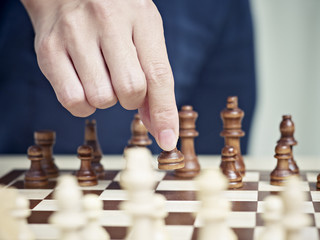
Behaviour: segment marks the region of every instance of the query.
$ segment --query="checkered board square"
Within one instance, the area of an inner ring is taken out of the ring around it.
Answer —
[[[234,230],[237,235],[239,240],[255,240],[264,227],[263,224],[262,216],[264,201],[265,197],[271,194],[277,194],[284,189],[281,187],[269,185],[269,172],[265,171],[248,171],[244,178],[244,185],[241,189],[225,191],[225,196],[232,204],[232,211],[229,215],[228,220],[228,225]],[[199,229],[202,225],[201,221],[195,214],[201,203],[196,199],[196,189],[194,180],[190,179],[182,179],[174,176],[172,172],[164,172],[158,171],[155,192],[161,194],[166,197],[166,209],[169,213],[167,218],[165,219],[166,227],[173,240],[196,240]],[[56,185],[56,179],[51,179],[48,186],[43,189],[25,189],[23,180],[25,170],[14,170],[9,173],[0,179],[0,184],[16,187],[20,193],[27,197],[30,201],[31,215],[28,219],[28,223],[38,239],[58,239],[58,230],[48,223],[48,217],[57,210],[56,202],[53,198],[53,192]],[[101,219],[101,223],[109,233],[113,240],[125,238],[127,227],[131,225],[130,217],[123,211],[119,209],[119,204],[128,198],[126,192],[120,188],[119,179],[120,171],[114,170],[106,170],[105,175],[99,182],[97,186],[82,188],[84,194],[93,193],[98,195],[103,202],[103,211]],[[302,234],[302,239],[315,240],[319,240],[320,226],[320,191],[317,191],[316,186],[317,173],[310,171],[301,173],[302,182],[301,189],[307,193],[307,199],[304,203],[304,212],[310,215],[312,219],[311,226],[304,228]],[[73,173],[70,171],[65,170],[60,172],[60,175]]]

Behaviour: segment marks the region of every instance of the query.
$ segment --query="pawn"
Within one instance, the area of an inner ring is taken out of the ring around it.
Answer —
[[[110,240],[110,237],[106,230],[99,224],[99,218],[101,214],[103,209],[103,205],[101,200],[99,199],[97,195],[93,194],[88,194],[84,196],[83,201],[83,207],[88,221],[86,225],[82,231],[83,240]]]
[[[285,231],[282,222],[284,215],[284,209],[283,202],[280,196],[273,195],[269,195],[265,200],[264,211],[262,215],[265,225],[265,229],[263,230],[259,236],[258,240],[285,240]]]
[[[270,181],[271,185],[274,185],[283,186],[288,179],[295,174],[291,170],[290,171],[288,159],[289,160],[291,156],[291,150],[289,145],[284,145],[280,143],[278,143],[275,149],[275,153],[277,153],[273,156],[277,159],[277,164],[274,170],[271,172],[270,177]]]
[[[31,162],[30,168],[25,174],[24,184],[26,188],[40,188],[46,186],[48,183],[48,179],[46,173],[42,167],[41,165],[41,161],[43,160],[42,148],[40,146],[34,145],[35,146],[30,146],[28,149],[28,157]]]
[[[78,148],[78,157],[81,161],[80,169],[75,174],[78,180],[79,185],[82,186],[93,186],[98,184],[97,178],[96,174],[91,165],[91,162],[93,158],[93,150],[91,146],[85,145],[83,145]]]
[[[154,222],[154,227],[153,231],[154,235],[154,240],[171,240],[165,228],[165,222],[164,220],[168,215],[167,211],[165,209],[166,198],[163,195],[159,194],[155,194],[154,197],[154,204],[155,208],[153,212]]]
[[[27,222],[27,218],[31,215],[31,211],[29,208],[29,202],[25,197],[21,195],[17,195],[16,199],[15,200],[15,207],[12,212],[12,216],[15,220],[17,223],[17,228],[16,230],[18,234],[18,238],[17,239],[29,240],[33,240],[35,239],[35,235],[34,234],[29,227]]]
[[[185,166],[184,157],[182,153],[176,148],[170,151],[162,151],[159,155],[157,159],[158,161],[158,168],[162,170],[169,170],[180,169],[184,167]]]
[[[141,147],[146,147],[152,144],[152,140],[150,139],[148,135],[148,131],[141,120],[140,116],[138,113],[134,115],[134,118],[131,124],[131,134],[132,134],[131,138],[128,142],[128,146],[126,147],[132,147],[136,146]]]
[[[231,189],[241,188],[243,186],[242,177],[240,173],[236,168],[235,164],[237,156],[237,153],[234,147],[230,146],[225,146],[222,150],[222,156],[221,160],[220,168],[229,181],[228,188]]]
[[[291,156],[289,160],[289,167],[294,173],[298,175],[299,173],[299,168],[297,165],[296,161],[294,160],[293,153],[293,146],[297,145],[297,141],[295,140],[294,135],[295,128],[294,123],[292,120],[292,119],[291,115],[283,115],[282,117],[283,119],[281,123],[280,124],[280,128],[281,136],[277,143],[280,143],[285,144],[290,146],[291,150]]]

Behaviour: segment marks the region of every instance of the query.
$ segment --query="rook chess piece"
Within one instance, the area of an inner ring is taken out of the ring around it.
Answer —
[[[85,145],[83,145],[78,148],[77,153],[78,151],[78,157],[81,161],[81,165],[79,170],[76,172],[76,176],[78,180],[79,185],[82,186],[93,186],[98,184],[97,178],[96,174],[92,168],[91,163],[91,162],[93,158],[93,150],[91,146]]]
[[[244,112],[238,108],[238,99],[235,95],[231,97],[228,96],[226,109],[221,112],[221,117],[223,121],[223,130],[220,134],[225,140],[225,145],[231,146],[235,148],[237,153],[237,159],[235,163],[237,169],[243,176],[245,173],[245,165],[241,154],[240,141],[240,137],[242,137],[246,134],[242,131],[241,127],[241,123],[244,116]]]
[[[182,153],[184,156],[185,167],[175,170],[175,175],[179,177],[184,177],[189,178],[194,177],[198,175],[200,171],[200,165],[197,157],[195,153],[194,140],[199,134],[195,129],[195,123],[198,116],[197,112],[193,111],[192,106],[183,106],[179,113],[180,127],[179,135],[180,139],[180,148]]]
[[[270,181],[271,185],[276,185],[280,186],[284,185],[287,180],[295,174],[290,170],[288,160],[290,159],[291,155],[291,151],[290,146],[281,144],[282,143],[278,143],[275,149],[275,154],[274,156],[277,160],[277,164],[274,170],[271,172],[270,177]]]
[[[289,145],[291,149],[291,156],[289,160],[288,159],[289,165],[289,167],[294,174],[298,175],[299,173],[299,167],[298,167],[296,162],[294,159],[292,149],[293,151],[293,146],[297,145],[297,141],[295,140],[294,135],[295,128],[294,123],[292,120],[291,115],[283,115],[282,117],[283,119],[281,123],[280,124],[280,128],[281,136],[279,140],[278,139],[278,143]]]
[[[31,162],[30,168],[25,174],[25,179],[24,184],[26,188],[40,188],[46,186],[48,183],[48,179],[46,174],[41,165],[41,161],[43,160],[42,148],[40,146],[34,145],[35,146],[30,146],[28,149],[28,157]]]
[[[103,156],[98,139],[97,134],[96,120],[91,120],[91,122],[88,118],[86,121],[85,130],[85,139],[84,144],[87,145],[91,146],[93,150],[93,159],[91,163],[92,166],[98,177],[102,177],[104,174],[104,169],[102,163],[101,165],[102,154]]]
[[[182,153],[176,148],[171,151],[163,151],[159,154],[158,159],[158,168],[162,170],[171,170],[183,168],[185,166],[184,157]]]
[[[54,178],[58,176],[58,171],[59,173],[58,167],[55,165],[53,155],[53,146],[55,143],[56,135],[54,131],[48,130],[43,130],[41,131],[36,131],[34,134],[35,143],[40,146],[42,147],[43,155],[43,159],[41,162],[42,166],[46,173],[49,179],[50,178]]]
[[[241,188],[243,186],[242,177],[239,171],[236,169],[235,164],[236,159],[237,155],[236,154],[236,150],[231,146],[226,146],[222,149],[222,153],[220,168],[229,181],[228,188],[231,189]]]

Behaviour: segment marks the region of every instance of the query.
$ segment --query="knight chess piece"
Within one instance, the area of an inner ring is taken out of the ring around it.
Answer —
[[[237,156],[237,153],[234,147],[230,146],[226,146],[222,149],[221,156],[221,161],[220,168],[222,172],[227,178],[229,182],[228,185],[228,189],[233,189],[240,188],[243,186],[242,177],[241,173],[236,169],[235,164]]]
[[[278,143],[289,145],[291,149],[291,156],[289,160],[288,159],[289,165],[289,167],[294,174],[298,175],[299,173],[299,168],[293,156],[293,146],[297,145],[297,141],[295,140],[294,135],[295,128],[294,123],[292,120],[292,119],[291,115],[283,115],[282,118],[282,120],[280,124],[280,128],[281,136],[279,140],[278,139]]]
[[[58,176],[59,172],[59,168],[55,165],[53,155],[53,145],[55,144],[56,134],[54,131],[48,130],[41,130],[43,131],[38,131],[34,132],[34,136],[35,142],[38,145],[42,147],[43,155],[43,159],[41,162],[42,167],[45,171],[49,179],[50,178],[54,178]]]
[[[199,162],[195,152],[194,139],[196,137],[200,134],[195,130],[195,123],[198,116],[198,113],[194,111],[192,106],[183,106],[179,112],[180,128],[179,134],[180,140],[180,149],[184,157],[185,166],[183,168],[175,170],[175,175],[179,177],[191,178],[197,176],[200,171],[200,166]]]
[[[41,162],[43,159],[43,152],[41,147],[36,145],[28,147],[28,157],[31,162],[30,168],[25,174],[24,182],[24,186],[27,188],[40,188],[45,186],[48,185],[48,178],[46,174],[46,173],[42,167]]]
[[[98,177],[100,177],[104,175],[104,168],[102,164],[101,163],[102,155],[103,155],[98,139],[97,135],[97,131],[96,120],[91,120],[91,122],[88,118],[86,121],[85,130],[85,139],[84,144],[87,145],[91,146],[93,150],[93,159],[91,163],[92,166]]]
[[[238,107],[238,99],[235,95],[229,98],[228,96],[226,109],[221,111],[221,118],[223,122],[223,130],[220,134],[225,140],[225,145],[234,147],[237,153],[237,159],[235,163],[236,168],[243,176],[245,173],[245,165],[241,153],[240,142],[240,138],[244,136],[245,132],[241,128],[241,123],[244,116],[244,112]]]

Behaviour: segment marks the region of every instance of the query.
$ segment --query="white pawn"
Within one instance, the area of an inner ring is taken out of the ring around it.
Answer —
[[[81,239],[81,235],[80,230],[84,226],[86,222],[86,218],[82,211],[82,193],[78,185],[77,179],[73,176],[61,176],[58,180],[58,185],[54,192],[54,197],[57,201],[58,208],[59,210],[50,217],[49,222],[57,226],[60,231],[60,235],[59,240],[77,240]]]
[[[155,194],[154,197],[154,204],[155,208],[153,214],[154,212],[153,218],[154,216],[154,228],[153,233],[154,231],[154,236],[153,240],[171,240],[165,228],[165,223],[164,219],[168,216],[168,214],[165,209],[165,203],[166,199],[163,195],[159,194]]]
[[[99,218],[102,212],[103,207],[103,203],[102,202],[98,197],[97,195],[93,194],[88,194],[84,196],[83,201],[83,205],[86,216],[88,221],[86,225],[82,231],[83,240],[110,240],[110,237],[106,230],[99,224]]]
[[[281,195],[285,207],[284,211],[285,215],[284,220],[284,226],[286,230],[286,240],[302,240],[301,231],[306,226],[310,225],[311,221],[310,216],[306,215],[303,211],[303,202],[306,201],[306,194],[301,189],[301,184],[298,177],[291,177],[287,182],[284,190]]]
[[[262,217],[265,223],[265,228],[260,234],[258,239],[261,240],[285,240],[285,230],[284,230],[282,222],[283,218],[283,203],[282,199],[278,196],[271,195],[271,196],[266,197],[265,200],[264,211]]]
[[[201,206],[198,215],[204,226],[200,230],[198,240],[235,240],[238,238],[229,226],[228,228],[227,221],[227,217],[231,210],[231,204],[227,201],[223,195],[228,186],[228,181],[226,178],[218,168],[214,168],[216,169],[205,170],[199,175],[196,182],[198,189],[198,198],[201,202]]]

